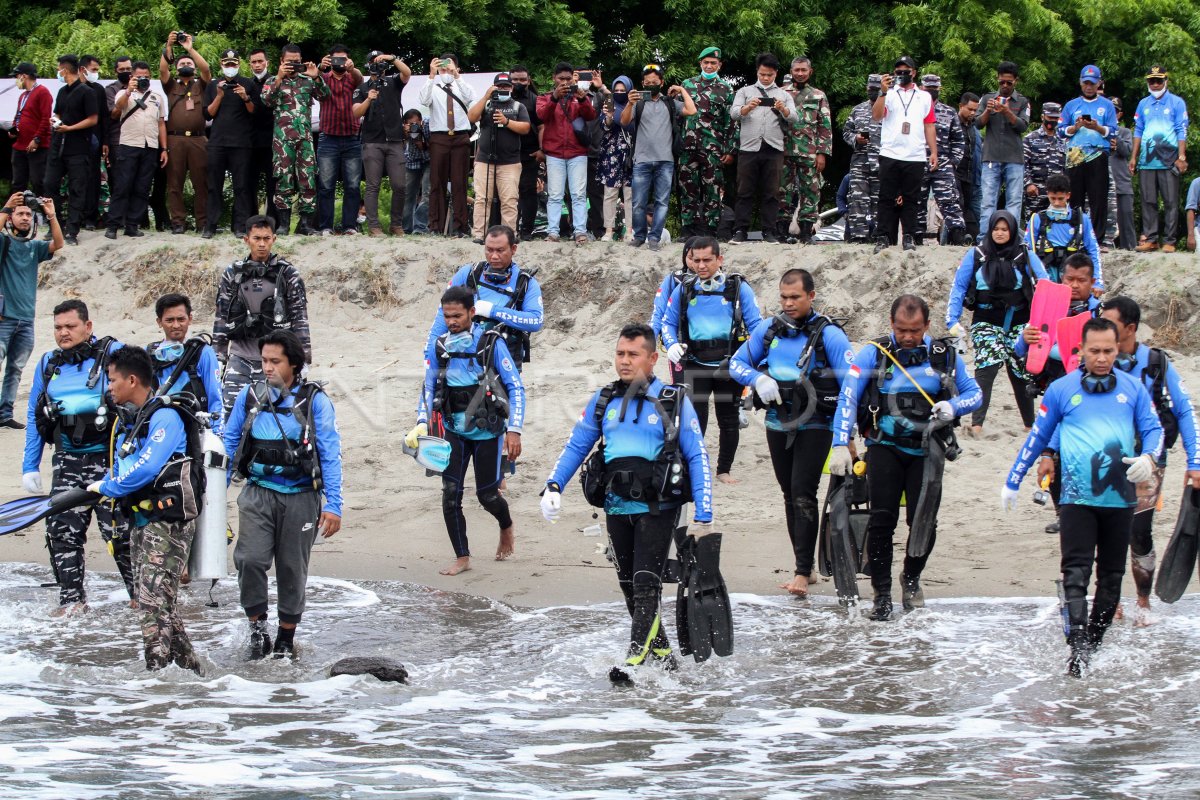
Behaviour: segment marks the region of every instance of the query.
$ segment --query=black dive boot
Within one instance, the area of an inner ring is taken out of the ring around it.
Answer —
[[[296,235],[301,236],[318,235],[319,231],[315,228],[315,212],[311,214],[300,214],[299,221],[296,230]]]
[[[906,612],[925,607],[925,602],[922,589],[919,580],[919,576],[910,576],[906,574],[901,574],[902,598],[902,607]]]
[[[267,620],[265,615],[261,618],[250,621],[250,631],[249,660],[261,660],[271,652],[272,645],[268,630]]]
[[[1074,678],[1082,678],[1089,664],[1093,648],[1087,633],[1085,629],[1073,629],[1067,638],[1071,652],[1068,660],[1067,671],[1068,676]]]
[[[890,593],[877,593],[875,595],[872,609],[869,615],[871,621],[883,622],[890,621],[893,610],[893,605]]]
[[[284,628],[281,626],[277,628],[277,637],[272,651],[273,655],[276,659],[294,659],[295,655],[294,640],[295,628]]]

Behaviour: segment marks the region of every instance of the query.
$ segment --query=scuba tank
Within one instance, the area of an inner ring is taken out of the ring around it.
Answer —
[[[195,532],[189,560],[189,573],[193,579],[203,580],[224,578],[228,575],[227,558],[227,548],[226,475],[228,460],[222,440],[207,427],[202,434],[203,462],[206,478],[206,488],[203,505],[195,524]]]

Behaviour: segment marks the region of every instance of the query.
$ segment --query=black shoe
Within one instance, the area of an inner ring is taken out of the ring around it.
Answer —
[[[291,209],[276,209],[276,224],[275,233],[278,235],[289,235],[291,227]]]
[[[1055,521],[1047,525],[1044,529],[1046,533],[1051,534],[1058,534],[1060,531],[1060,525],[1057,519]]]
[[[299,236],[320,235],[319,229],[315,228],[312,223],[314,222],[313,218],[316,214],[301,214],[297,226],[295,233]]]
[[[106,239],[115,240],[117,237],[117,228],[113,227],[108,227],[106,230],[104,235]]]
[[[267,620],[252,620],[250,624],[251,630],[249,652],[249,660],[262,660],[267,654],[272,652],[272,645],[268,630]]]
[[[880,594],[876,594],[873,604],[872,610],[868,617],[872,621],[890,621],[891,616],[893,609],[893,605],[890,595]]]
[[[281,638],[277,638],[274,644],[272,654],[275,659],[294,659],[295,655],[294,642],[290,640],[285,640]]]
[[[875,245],[873,250],[873,254],[878,254],[889,247],[890,247],[890,241],[885,237],[880,237],[876,239]]]
[[[1068,641],[1071,651],[1068,661],[1067,672],[1068,676],[1074,678],[1081,678],[1089,665],[1091,656],[1094,649],[1085,631],[1075,630],[1068,635]]]
[[[130,228],[126,228],[124,233],[126,237],[131,237],[135,238],[144,236],[141,230],[135,227]]]
[[[480,245],[484,244],[484,240],[481,238],[473,238],[472,241],[475,244]]]
[[[747,240],[747,232],[743,230],[736,230],[730,240],[730,243],[745,243]]]
[[[23,430],[27,427],[25,424],[11,417],[0,422],[0,427],[13,429],[16,430]]]
[[[922,589],[919,582],[919,576],[913,578],[903,574],[901,575],[902,597],[902,606],[905,611],[911,611],[915,609],[925,607],[925,602]]]
[[[965,228],[955,228],[949,231],[947,242],[953,246],[965,246],[968,242],[968,237]]]
[[[206,226],[201,233],[201,238],[206,239],[211,239],[215,234],[215,230]]]
[[[173,224],[171,227],[171,234],[182,234],[186,231],[185,225],[181,224]]]
[[[903,238],[903,251],[913,251],[917,248],[913,236],[909,235],[905,235]]]
[[[65,243],[71,245],[78,245],[78,240],[76,234],[71,233],[65,235],[64,238]]]
[[[777,234],[773,231],[764,231],[762,235],[764,243],[775,244],[779,244],[780,240]]]

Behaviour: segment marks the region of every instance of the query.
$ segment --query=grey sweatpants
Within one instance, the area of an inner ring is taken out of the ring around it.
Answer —
[[[389,177],[391,187],[390,226],[397,229],[402,226],[407,176],[404,152],[404,144],[400,142],[389,142],[385,143],[364,143],[362,147],[365,182],[364,202],[369,229],[378,229],[382,228],[378,215],[378,200],[383,177]]]
[[[298,624],[305,608],[305,593],[310,555],[316,536],[321,504],[320,494],[314,491],[286,494],[267,489],[247,481],[237,501],[239,512],[239,531],[234,553],[234,562],[237,569],[241,604],[248,618],[255,618],[268,613],[268,586],[267,573],[274,561],[277,581],[279,622]]]

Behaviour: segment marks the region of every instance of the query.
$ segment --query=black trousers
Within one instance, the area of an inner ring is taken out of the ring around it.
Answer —
[[[87,169],[88,173],[88,179],[84,210],[84,222],[94,226],[99,220],[99,205],[101,184],[100,161],[102,157],[101,145],[97,142],[89,153]]]
[[[450,463],[442,476],[444,521],[457,558],[470,555],[462,504],[466,471],[473,459],[477,499],[487,512],[496,518],[501,530],[513,526],[507,503],[499,491],[504,436],[481,440],[467,439],[447,430],[444,437],[451,445]]]
[[[82,226],[86,201],[88,170],[88,154],[68,155],[61,155],[61,143],[56,136],[51,145],[51,151],[48,157],[44,180],[44,187],[55,202],[56,216],[63,221],[62,204],[65,199],[68,203],[68,212],[63,230],[65,235],[77,235]],[[61,185],[64,177],[68,180],[68,192],[66,199],[61,195]]]
[[[1002,365],[998,363],[976,369],[974,376],[982,391],[982,403],[972,414],[971,425],[982,426],[986,418],[992,396],[994,382]],[[1028,382],[1015,373],[1010,363],[1006,361],[1004,365],[1023,424],[1027,428],[1032,426],[1034,419],[1033,399],[1027,391]]]
[[[251,153],[251,182],[253,214],[259,214],[258,189],[261,182],[264,187],[266,204],[264,214],[274,219],[276,182],[272,164],[272,147],[268,145],[263,147],[253,147]]]
[[[123,225],[127,229],[136,228],[148,207],[152,180],[158,165],[160,151],[156,148],[119,145],[114,166],[114,177],[107,224],[111,230]]]
[[[1107,508],[1070,504],[1060,506],[1060,533],[1061,567],[1071,633],[1077,634],[1085,631],[1091,644],[1099,644],[1111,623],[1118,604],[1133,520],[1133,508]],[[1094,561],[1096,570],[1096,586],[1090,618],[1087,607],[1087,592]]]
[[[1086,199],[1090,211],[1090,216],[1097,241],[1104,241],[1107,224],[1109,172],[1109,157],[1107,153],[1103,153],[1092,160],[1067,170],[1071,186],[1070,205],[1074,208],[1082,207]]]
[[[252,182],[252,152],[250,148],[208,144],[207,153],[207,183],[208,187],[207,208],[207,226],[215,230],[223,212],[223,196],[226,171],[230,174],[233,192],[233,205],[230,228],[236,233],[243,233],[246,229],[246,220],[255,213],[254,206],[256,195]]]
[[[832,432],[828,429],[814,429],[798,431],[789,447],[789,433],[769,430],[765,433],[775,475],[784,496],[787,527],[795,558],[795,574],[811,577],[818,532],[818,512],[817,495],[823,466],[832,441]]]
[[[661,595],[662,577],[673,536],[679,517],[679,509],[661,509],[659,514],[606,515],[606,527],[615,557],[619,583],[631,617],[631,644],[640,650],[647,645],[655,619],[659,614]],[[661,624],[651,646],[664,649],[670,646],[664,628]]]
[[[901,161],[881,156],[879,160],[879,188],[877,237],[887,237],[890,244],[897,244],[901,224],[906,235],[916,235],[922,182],[926,166],[925,162]],[[903,197],[903,204],[897,208],[896,201],[898,197]]]
[[[780,182],[784,156],[783,151],[773,149],[764,143],[759,151],[739,151],[737,157],[737,198],[734,211],[734,231],[749,231],[755,200],[759,199],[759,216],[763,233],[774,232],[779,213],[780,195]]]
[[[521,161],[522,169],[518,187],[518,234],[521,240],[531,239],[538,209],[537,179],[539,167],[539,163],[535,158]]]
[[[47,166],[48,152],[44,146],[31,153],[13,149],[12,154],[12,182],[11,187],[13,192],[19,192],[27,189],[31,190],[40,197],[46,197],[44,178]]]
[[[156,230],[161,231],[165,229],[170,219],[166,203],[167,169],[160,167],[156,167],[153,174],[153,179],[149,199],[149,210],[153,212]],[[148,227],[149,217],[144,213],[142,218]]]
[[[867,545],[872,585],[877,594],[890,594],[892,585],[893,540],[899,516],[899,505],[902,494],[906,494],[906,521],[910,526],[920,497],[925,457],[909,454],[891,446],[876,444],[867,449],[867,475],[871,512],[869,517]],[[931,535],[929,552],[921,558],[905,557],[903,573],[912,578],[919,577],[923,571],[936,541],[936,525]]]
[[[1153,529],[1154,509],[1134,515],[1131,527],[1130,549],[1132,560],[1131,570],[1137,594],[1141,598],[1149,598],[1152,588],[1154,573],[1154,544],[1152,536]],[[1144,559],[1149,562],[1144,566],[1139,566],[1138,559]]]
[[[708,421],[709,397],[713,397],[717,422],[719,429],[719,439],[717,465],[717,475],[730,473],[740,438],[739,417],[738,410],[743,389],[742,385],[730,377],[727,371],[714,367],[687,365],[684,376],[691,389],[691,397],[703,435],[707,433]]]
[[[588,202],[587,229],[598,239],[604,232],[603,217],[604,186],[598,175],[599,157],[589,156],[587,163],[587,198]]]

